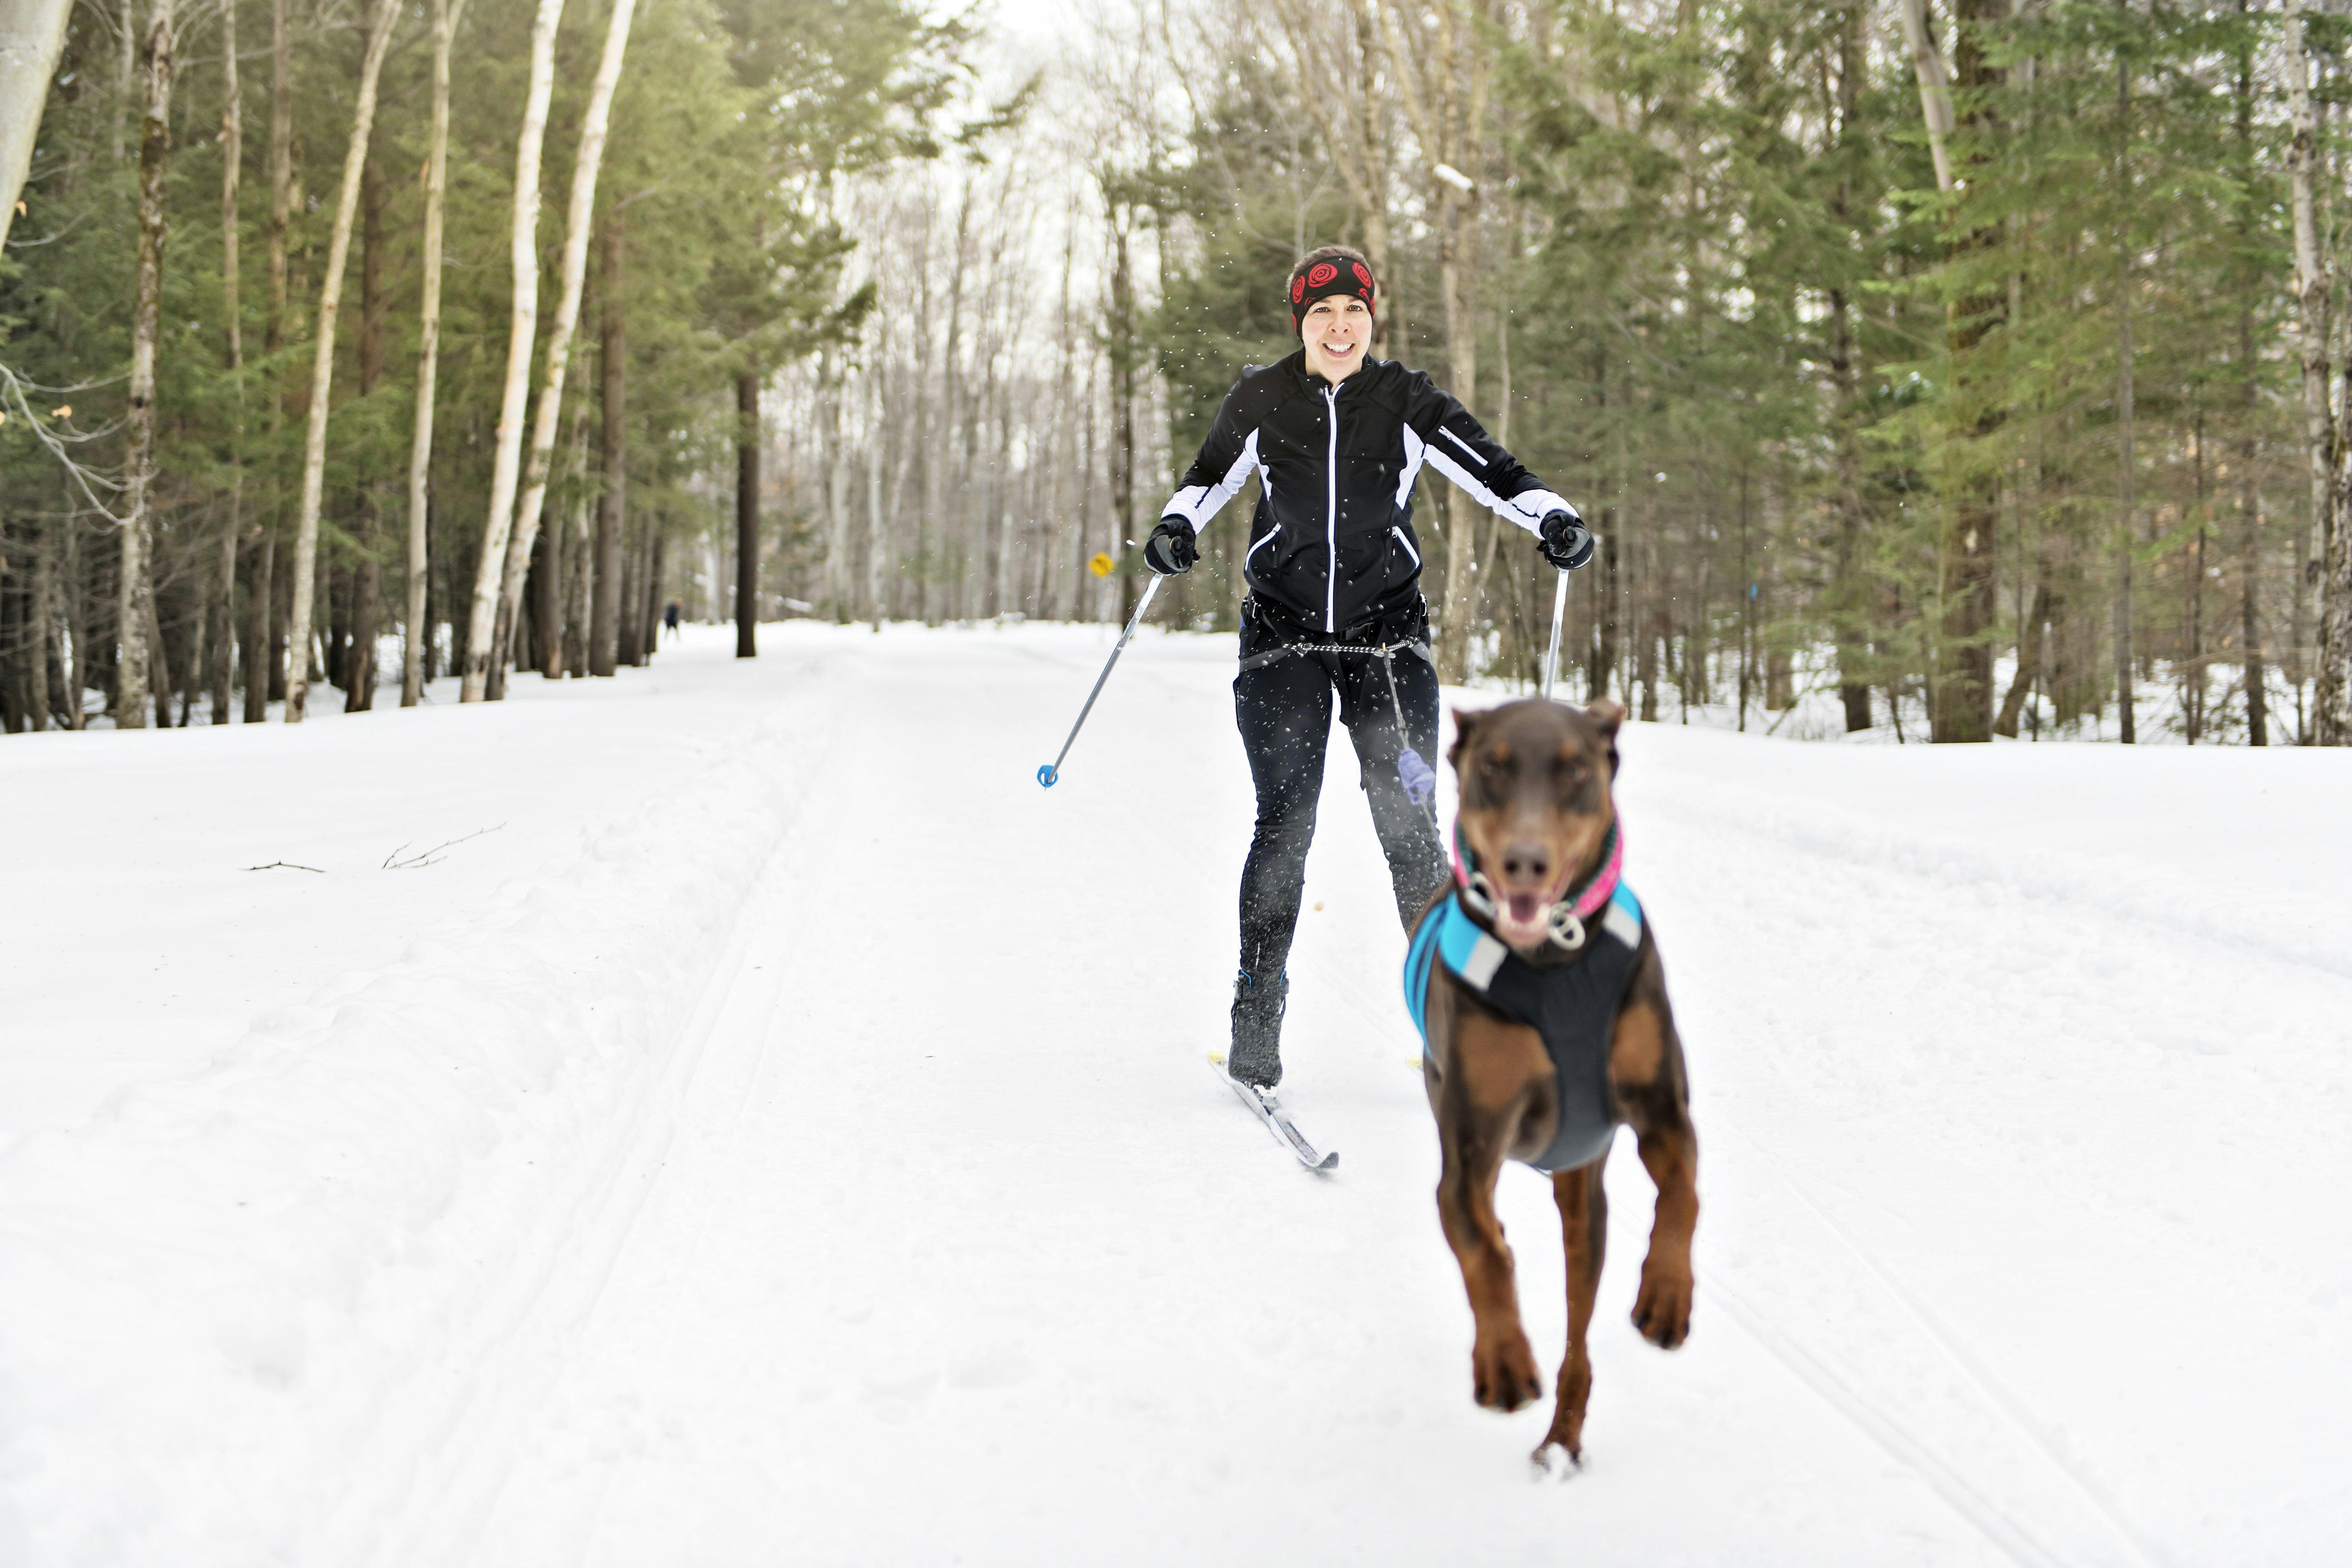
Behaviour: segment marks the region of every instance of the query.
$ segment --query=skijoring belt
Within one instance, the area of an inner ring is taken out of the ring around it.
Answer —
[[[1276,647],[1240,658],[1238,671],[1244,673],[1265,667],[1288,656],[1320,654],[1369,656],[1386,659],[1398,653],[1409,654],[1434,666],[1428,643],[1405,639],[1381,644],[1360,644],[1336,642],[1281,643]]]
[[[1402,979],[1408,1008],[1430,1058],[1426,1003],[1433,965],[1437,962],[1496,1013],[1537,1030],[1555,1069],[1559,1128],[1543,1153],[1528,1163],[1546,1173],[1579,1168],[1605,1154],[1619,1119],[1606,1073],[1612,1029],[1639,957],[1643,919],[1640,902],[1628,886],[1619,881],[1591,937],[1564,963],[1538,965],[1527,961],[1475,921],[1462,905],[1462,889],[1451,889],[1420,922],[1406,956]]]

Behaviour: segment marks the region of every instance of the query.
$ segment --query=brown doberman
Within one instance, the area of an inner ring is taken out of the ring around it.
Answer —
[[[1672,1350],[1686,1339],[1692,1310],[1696,1143],[1688,1111],[1685,1068],[1653,932],[1616,876],[1622,851],[1612,792],[1623,709],[1603,700],[1585,710],[1529,699],[1482,712],[1455,711],[1461,877],[1421,917],[1406,973],[1425,1039],[1424,1079],[1444,1149],[1437,1201],[1444,1233],[1461,1266],[1475,1321],[1474,1393],[1478,1405],[1509,1412],[1540,1394],[1538,1373],[1517,1310],[1513,1259],[1493,1202],[1503,1160],[1516,1159],[1550,1172],[1566,1244],[1569,1342],[1550,1429],[1533,1458],[1546,1467],[1555,1447],[1578,1462],[1592,1374],[1586,1344],[1608,1229],[1601,1168],[1616,1124],[1632,1125],[1658,1199],[1633,1321],[1650,1342]]]

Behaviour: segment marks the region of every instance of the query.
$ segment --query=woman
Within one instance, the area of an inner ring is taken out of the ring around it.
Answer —
[[[1144,547],[1146,563],[1161,576],[1183,573],[1195,563],[1197,533],[1255,471],[1262,486],[1247,550],[1235,714],[1256,787],[1257,820],[1240,889],[1241,944],[1227,1071],[1263,1090],[1280,1080],[1279,1032],[1287,995],[1286,960],[1297,921],[1336,691],[1390,868],[1400,917],[1409,926],[1445,878],[1444,853],[1432,818],[1408,793],[1396,765],[1407,745],[1424,759],[1435,753],[1439,684],[1429,652],[1420,543],[1411,523],[1413,485],[1427,464],[1479,502],[1536,535],[1543,555],[1563,571],[1585,564],[1594,544],[1576,510],[1491,440],[1461,404],[1423,373],[1368,357],[1378,300],[1368,261],[1347,247],[1325,247],[1295,266],[1286,290],[1301,349],[1271,367],[1247,367]]]

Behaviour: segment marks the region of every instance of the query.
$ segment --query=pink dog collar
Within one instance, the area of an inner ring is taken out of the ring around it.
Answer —
[[[1598,913],[1610,900],[1621,880],[1624,851],[1622,818],[1612,820],[1601,866],[1591,879],[1580,889],[1572,889],[1552,908],[1556,910],[1563,905],[1570,906],[1580,922]],[[1452,868],[1457,887],[1475,896],[1484,896],[1473,886],[1474,858],[1463,842],[1458,815],[1452,836]]]

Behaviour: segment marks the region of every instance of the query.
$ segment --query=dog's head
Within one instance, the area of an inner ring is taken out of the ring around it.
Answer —
[[[1581,710],[1542,700],[1524,700],[1476,713],[1455,710],[1456,737],[1448,757],[1457,774],[1462,837],[1495,891],[1496,935],[1515,948],[1532,948],[1545,940],[1549,910],[1575,881],[1595,871],[1614,813],[1611,787],[1619,760],[1614,742],[1625,710],[1606,700]]]

